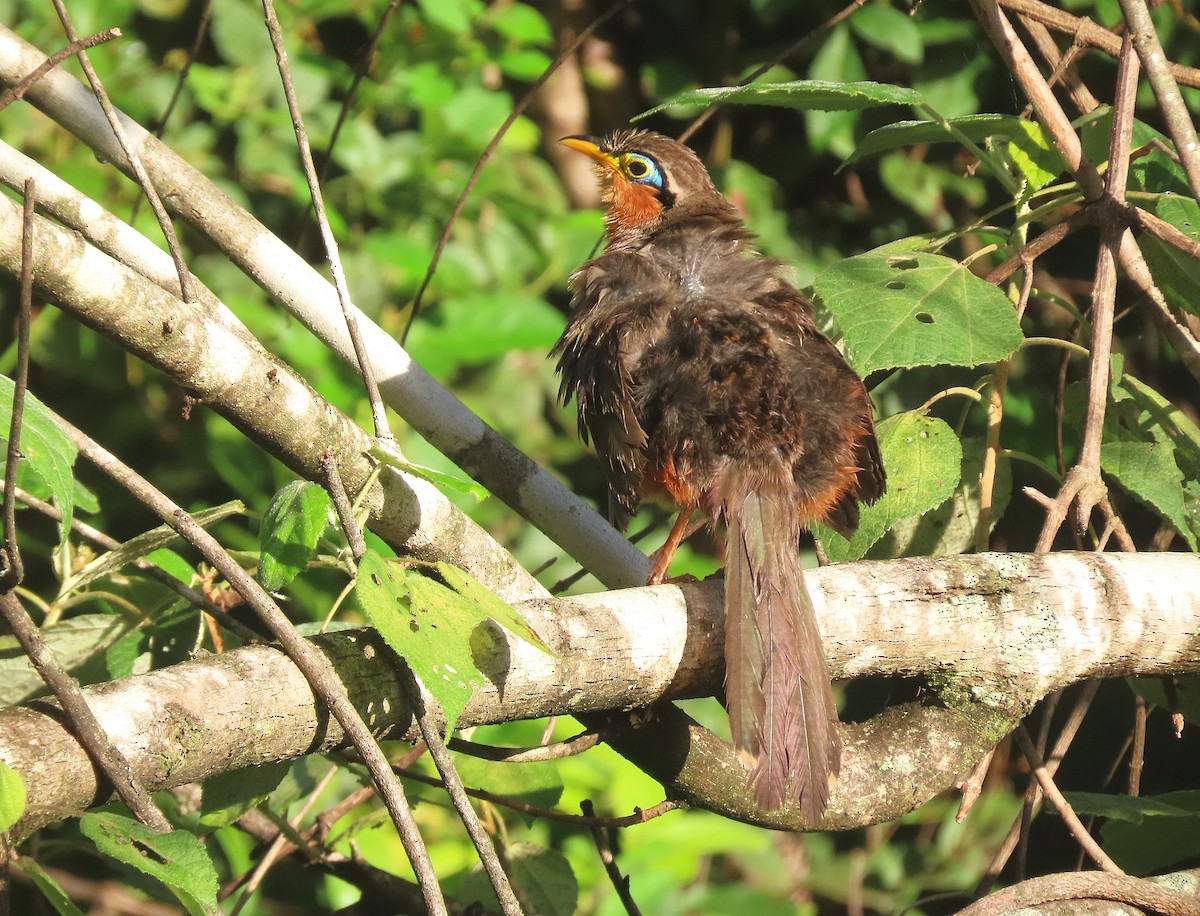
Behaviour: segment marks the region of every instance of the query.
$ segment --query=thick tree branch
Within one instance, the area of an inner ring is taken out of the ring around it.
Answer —
[[[38,292],[84,323],[117,340],[120,345],[162,371],[306,478],[323,484],[322,454],[332,451],[345,484],[354,492],[366,484],[373,467],[367,456],[373,440],[351,420],[318,396],[306,383],[264,351],[236,317],[219,303],[186,303],[47,220],[38,218],[35,224],[36,281]],[[368,498],[375,533],[414,555],[448,560],[466,568],[496,591],[514,599],[540,593],[540,586],[513,558],[428,482],[387,470]],[[20,208],[8,198],[0,199],[0,271],[20,270]]]
[[[834,676],[932,674],[944,705],[894,709],[861,726],[847,727],[847,755],[825,826],[844,828],[898,816],[952,785],[1037,700],[1064,685],[1093,678],[1200,671],[1200,594],[1189,586],[1200,577],[1200,558],[1189,554],[991,555],[846,564],[818,569],[808,576]],[[489,681],[476,692],[459,722],[464,726],[564,714],[586,717],[616,709],[634,713],[606,716],[606,724],[629,735],[652,718],[643,708],[661,699],[708,695],[719,689],[723,678],[720,582],[528,602],[520,608],[558,654],[554,658],[503,634],[478,650],[477,662]],[[147,787],[158,789],[206,778],[214,773],[330,749],[344,743],[340,729],[316,702],[306,681],[281,652],[264,645],[197,660],[146,675],[88,688],[88,701]],[[0,758],[21,771],[29,787],[29,810],[17,833],[78,813],[105,795],[86,756],[48,703],[0,711]],[[744,802],[745,778],[727,747],[678,718],[659,719],[689,739],[682,743],[659,739],[660,760],[636,759],[681,796],[741,818],[782,828],[801,825],[786,811],[765,819]],[[317,639],[371,726],[380,736],[416,738],[416,727],[388,651],[372,632],[355,632]],[[631,749],[619,731],[610,739],[618,750]],[[646,754],[640,734],[633,753]]]
[[[529,520],[609,587],[628,587],[645,581],[649,566],[644,556],[559,481],[520,452],[414,362],[397,342],[360,312],[356,314],[385,401],[445,455]],[[189,222],[344,359],[354,365],[354,354],[334,288],[325,278],[181,157],[124,115],[122,123],[150,177],[169,208]],[[26,96],[29,101],[93,148],[98,155],[124,168],[125,157],[91,94],[78,80],[59,68],[48,73]],[[0,24],[0,82],[14,84],[39,65],[46,55]]]

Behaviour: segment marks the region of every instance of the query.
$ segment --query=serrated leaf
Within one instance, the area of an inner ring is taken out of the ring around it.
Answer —
[[[556,655],[536,632],[513,607],[493,593],[462,569],[447,563],[439,561],[436,568],[448,585],[461,595],[476,604],[482,613],[505,629],[549,655]]]
[[[446,489],[470,495],[477,501],[482,501],[490,494],[483,486],[472,480],[458,477],[438,470],[409,462],[383,447],[376,442],[370,449],[371,456],[383,463],[400,471],[419,477]]]
[[[849,541],[824,525],[814,525],[814,532],[823,543],[830,560],[837,562],[860,559],[877,541],[899,521],[929,511],[948,500],[957,487],[962,463],[962,447],[953,430],[943,420],[903,412],[884,421],[876,428],[887,478],[887,491],[874,506],[862,506],[858,531]]]
[[[506,852],[509,876],[528,912],[544,916],[573,916],[578,904],[578,883],[568,860],[558,851],[526,842],[516,842],[508,846]],[[487,912],[498,912],[499,903],[481,865],[476,865],[463,881],[459,896],[464,902],[481,904]]]
[[[328,526],[332,503],[327,491],[308,481],[297,480],[286,485],[275,494],[262,519],[259,532],[260,555],[257,579],[268,592],[277,592],[305,569],[316,554],[317,545]]]
[[[0,760],[0,835],[8,832],[24,813],[27,797],[26,783],[20,773]]]
[[[929,143],[961,142],[958,136],[939,122],[926,120],[897,122],[871,131],[860,141],[851,155],[839,166],[839,170],[867,156],[896,148]],[[973,142],[980,143],[993,136],[1011,136],[1020,120],[1014,116],[995,114],[979,114],[947,119],[949,123],[962,135]]]
[[[212,862],[199,838],[189,832],[177,830],[164,834],[157,833],[131,818],[107,812],[95,812],[84,815],[79,822],[81,832],[92,840],[100,852],[134,868],[165,885],[193,916],[218,916],[220,909],[217,903],[218,881]]]
[[[950,499],[929,512],[896,522],[868,553],[868,557],[887,558],[906,556],[945,556],[965,553],[973,547],[980,513],[981,479],[987,441],[981,437],[964,437],[960,442],[963,454],[959,483]],[[1002,455],[998,461],[992,490],[991,529],[1002,518],[1010,501],[1012,489],[1012,469],[1010,460]]]
[[[1004,359],[1017,349],[1023,338],[1012,304],[997,288],[975,276],[967,267],[940,255],[915,252],[907,255],[864,254],[837,262],[817,276],[813,286],[843,331],[848,360],[861,375],[884,368],[942,365],[974,366]]]
[[[368,551],[360,561],[355,596],[364,614],[392,649],[399,654],[442,707],[450,729],[466,705],[474,689],[483,680],[472,655],[471,636],[488,619],[476,604],[442,585]]]
[[[1148,232],[1142,232],[1137,241],[1158,286],[1172,304],[1193,314],[1200,315],[1200,261]],[[1179,196],[1162,197],[1154,207],[1155,214],[1195,241],[1200,243],[1200,204],[1190,198]]]
[[[1141,408],[1144,416],[1170,441],[1175,449],[1175,456],[1186,478],[1193,479],[1200,475],[1200,430],[1184,412],[1146,384],[1128,373],[1122,373],[1115,386],[1119,391],[1123,392]]]
[[[200,822],[206,826],[221,827],[230,825],[244,814],[270,797],[288,774],[292,763],[288,761],[246,767],[214,775],[203,782]]]
[[[88,614],[65,619],[42,629],[41,634],[46,645],[69,672],[79,676],[81,669],[98,662],[97,678],[106,674],[105,651],[136,624],[128,618],[109,614]],[[29,660],[14,636],[0,636],[0,706],[14,705],[47,693],[48,688]]]
[[[1149,816],[1196,817],[1196,812],[1165,801],[1161,798],[1149,797],[1140,797],[1087,792],[1064,791],[1063,794],[1078,814],[1086,814],[1140,824]],[[1199,801],[1200,793],[1195,793]]]
[[[83,912],[73,903],[59,884],[30,856],[23,856],[18,859],[14,859],[11,864],[24,873],[39,890],[45,899],[59,916],[84,916]]]
[[[20,440],[20,452],[22,457],[50,489],[54,504],[64,513],[58,525],[60,543],[65,541],[73,519],[75,487],[72,470],[78,451],[72,439],[55,420],[51,412],[30,392],[26,390]],[[11,379],[0,375],[0,455],[6,450],[12,416],[12,407],[15,385]]]
[[[836,82],[821,80],[800,80],[781,83],[757,83],[739,87],[718,87],[687,90],[672,97],[661,104],[635,117],[636,121],[671,107],[692,105],[735,104],[765,105],[803,110],[836,111],[850,111],[889,105],[920,105],[923,101],[921,94],[910,88],[868,81]]]
[[[1197,537],[1190,525],[1183,492],[1183,476],[1173,454],[1173,449],[1161,442],[1109,441],[1101,445],[1101,469],[1116,480],[1122,488],[1154,510],[1166,520],[1185,538],[1192,550],[1197,550]]]
[[[181,538],[174,530],[164,524],[129,540],[116,549],[102,555],[63,582],[60,588],[60,595],[72,593],[98,579],[120,569],[126,565],[155,551],[176,543]],[[206,528],[228,517],[245,512],[245,505],[239,500],[233,500],[225,504],[192,514],[192,518],[202,527]]]
[[[1100,831],[1103,848],[1126,872],[1141,876],[1165,869],[1176,863],[1200,855],[1200,791],[1184,790],[1151,797],[1134,798],[1121,796],[1109,797],[1112,801],[1095,803],[1106,807],[1108,819]],[[1092,806],[1086,796],[1081,803],[1085,809]],[[1064,793],[1073,801],[1080,793]]]

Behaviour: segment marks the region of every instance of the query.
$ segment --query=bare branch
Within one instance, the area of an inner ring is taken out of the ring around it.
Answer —
[[[834,676],[937,673],[939,681],[963,687],[952,709],[898,709],[865,725],[845,726],[847,757],[832,799],[829,826],[848,828],[899,816],[954,784],[1038,699],[1070,683],[1097,678],[1200,670],[1194,634],[1200,629],[1200,594],[1189,585],[1200,577],[1200,558],[1190,554],[1189,553],[1000,555],[840,564],[807,573]],[[480,660],[488,681],[477,690],[459,720],[462,727],[559,714],[588,718],[605,710],[643,707],[662,699],[712,695],[723,683],[721,583],[637,589],[523,604],[518,609],[558,654],[552,657],[508,635]],[[203,779],[215,773],[341,746],[345,735],[314,701],[311,687],[278,649],[258,645],[87,690],[101,722],[120,720],[120,747],[151,790]],[[93,803],[98,788],[71,733],[42,710],[18,707],[0,712],[0,757],[22,772],[29,786],[29,813],[16,834],[80,811]],[[632,740],[652,733],[663,754],[651,772],[687,790],[690,804],[726,804],[750,818],[754,799],[738,810],[735,794],[706,796],[705,791],[745,792],[745,773],[727,745],[696,733],[703,746],[672,745],[669,734],[647,731],[657,714],[644,710],[605,717],[618,750],[626,751],[622,731]],[[417,731],[389,651],[373,632],[328,635],[314,641],[338,671],[378,735],[416,739]],[[795,827],[796,820],[785,812],[768,825]]]

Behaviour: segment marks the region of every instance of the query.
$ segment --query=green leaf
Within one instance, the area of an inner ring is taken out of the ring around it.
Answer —
[[[27,797],[27,792],[25,782],[20,773],[0,760],[0,835],[8,832],[24,813]]]
[[[858,144],[851,156],[842,163],[840,169],[870,155],[900,147],[932,143],[961,142],[958,136],[938,122],[926,120],[915,121],[911,120],[897,122],[871,131]],[[980,143],[993,136],[1012,136],[1021,120],[1014,116],[995,114],[978,114],[948,119],[948,123],[969,140]]]
[[[332,503],[328,493],[322,488],[308,481],[297,480],[286,485],[275,494],[262,519],[259,532],[261,556],[257,578],[268,592],[277,592],[304,570],[316,554],[317,545],[328,526]]]
[[[832,31],[814,56],[807,74],[810,80],[837,83],[852,83],[866,79],[867,71],[848,27],[842,23]],[[859,113],[854,111],[827,111],[809,110],[803,115],[810,148],[815,152],[828,152],[843,158],[853,150]]]
[[[63,516],[58,525],[60,543],[66,540],[73,519],[75,486],[71,470],[78,452],[75,444],[63,428],[58,425],[50,411],[30,392],[26,390],[19,446],[21,457],[49,488],[55,505],[62,511]],[[12,417],[12,407],[15,385],[11,379],[0,375],[0,450],[6,450]]]
[[[1175,457],[1187,479],[1196,479],[1200,474],[1200,430],[1186,414],[1156,391],[1130,374],[1122,373],[1115,386],[1117,391],[1125,394],[1142,409],[1142,415],[1137,418],[1140,429],[1151,423],[1153,429],[1162,433],[1155,438],[1169,440],[1175,449]]]
[[[1164,678],[1151,676],[1127,678],[1126,681],[1134,692],[1153,704],[1165,709],[1178,710],[1189,723],[1200,722],[1200,675],[1181,675],[1171,679],[1173,690],[1169,698],[1164,687]]]
[[[532,7],[523,3],[495,4],[488,9],[486,16],[488,23],[502,36],[514,42],[539,45],[550,45],[553,40],[553,33],[544,16]]]
[[[944,556],[960,554],[972,550],[980,513],[981,479],[987,441],[981,437],[965,437],[960,440],[963,454],[959,482],[951,498],[936,508],[921,515],[902,520],[893,525],[868,553],[869,557],[888,558],[904,556]],[[992,490],[991,530],[1003,516],[1011,499],[1012,485],[1012,469],[1010,460],[1002,455],[997,463],[995,478]]]
[[[243,768],[215,775],[205,780],[203,786],[200,822],[207,826],[221,827],[230,825],[248,811],[262,803],[273,793],[288,774],[291,764],[288,760]]]
[[[1066,164],[1040,125],[1032,121],[1017,119],[1005,150],[1009,159],[1026,180],[1026,194],[1043,187],[1066,169]]]
[[[1108,818],[1101,830],[1102,846],[1124,870],[1136,875],[1144,875],[1167,868],[1175,863],[1200,854],[1200,791],[1186,790],[1148,797],[1110,796],[1088,793],[1063,793],[1077,811],[1096,814]]]
[[[1137,240],[1156,282],[1168,300],[1174,305],[1196,315],[1200,315],[1200,261],[1168,243],[1147,232],[1142,232]],[[1162,197],[1154,208],[1155,214],[1195,241],[1200,242],[1200,206],[1194,199],[1178,196]]]
[[[1193,550],[1197,549],[1197,537],[1190,524],[1183,491],[1184,478],[1168,444],[1157,442],[1108,441],[1101,445],[1101,469],[1116,480],[1122,488],[1160,514],[1183,536]]]
[[[465,35],[470,31],[472,14],[477,10],[476,4],[465,0],[419,0],[418,4],[424,17],[430,23],[454,35]]]
[[[687,105],[742,104],[765,105],[803,110],[834,111],[852,111],[889,105],[920,105],[923,99],[919,92],[905,87],[868,81],[840,82],[821,80],[800,80],[781,83],[758,83],[740,87],[718,87],[687,90],[676,95],[659,105],[637,116],[632,120],[639,120],[668,108]]]
[[[565,789],[559,767],[552,761],[534,761],[523,763],[510,763],[485,760],[458,753],[455,759],[457,768],[465,784],[498,795],[519,800],[538,807],[550,808],[558,803]]]
[[[161,835],[131,818],[107,812],[95,812],[83,815],[79,824],[81,832],[95,843],[100,852],[134,868],[165,885],[193,916],[217,916],[221,912],[217,903],[218,882],[215,870],[204,846],[195,835],[180,829]]]
[[[59,884],[30,856],[26,855],[18,859],[13,860],[11,864],[23,872],[38,889],[46,900],[60,916],[84,916],[83,912],[73,903]]]
[[[549,655],[556,655],[517,611],[463,570],[450,564],[439,561],[437,567],[439,573],[449,586],[461,595],[476,604],[484,615],[505,629]]]
[[[370,452],[371,456],[390,467],[429,481],[440,487],[471,496],[478,502],[486,498],[490,493],[480,484],[467,478],[462,478],[428,467],[409,462],[377,443],[373,443]]]
[[[65,619],[42,629],[43,641],[67,670],[79,676],[81,669],[99,661],[101,667],[96,676],[101,678],[106,674],[105,651],[135,625],[129,618],[108,614],[88,614]],[[44,694],[49,690],[32,665],[14,636],[0,636],[0,706],[13,705]]]
[[[361,560],[354,595],[364,614],[392,649],[401,656],[442,707],[451,729],[482,677],[472,654],[471,638],[488,620],[476,604],[442,585],[368,551]]]
[[[881,4],[871,4],[858,9],[849,21],[851,27],[858,36],[874,46],[895,56],[898,60],[912,64],[919,64],[924,59],[924,45],[920,31],[914,19],[892,6]]]
[[[526,842],[516,842],[507,847],[508,872],[521,900],[528,912],[546,916],[572,916],[576,911],[578,900],[578,882],[567,859],[558,851]],[[459,895],[464,902],[482,904],[487,912],[499,912],[499,903],[481,865],[476,865],[463,881]]]
[[[840,261],[821,273],[814,282],[814,288],[843,330],[848,359],[861,376],[882,368],[942,365],[973,366],[1006,358],[1021,344],[1022,334],[1011,303],[997,288],[975,276],[969,269],[941,255],[914,252],[908,255],[881,255],[869,253]]]
[[[66,595],[78,590],[98,579],[120,569],[126,565],[153,552],[178,542],[181,538],[174,530],[164,524],[129,540],[116,549],[101,555],[63,582],[60,588],[60,595]],[[191,515],[201,527],[207,528],[228,517],[245,512],[245,505],[238,499]]]
[[[891,417],[879,424],[877,432],[887,478],[887,491],[874,506],[862,506],[858,531],[849,541],[824,525],[814,525],[814,531],[824,545],[829,558],[835,562],[859,559],[898,522],[939,506],[951,497],[957,487],[963,460],[962,447],[953,430],[942,420],[908,412]]]

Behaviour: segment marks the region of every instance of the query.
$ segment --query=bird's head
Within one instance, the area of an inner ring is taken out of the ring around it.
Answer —
[[[729,206],[717,190],[700,159],[689,148],[674,140],[651,131],[619,131],[606,137],[575,136],[563,138],[560,143],[595,160],[604,191],[604,200],[610,205],[606,219],[606,231],[611,241],[639,238],[652,232],[672,209],[710,206],[724,209]]]

